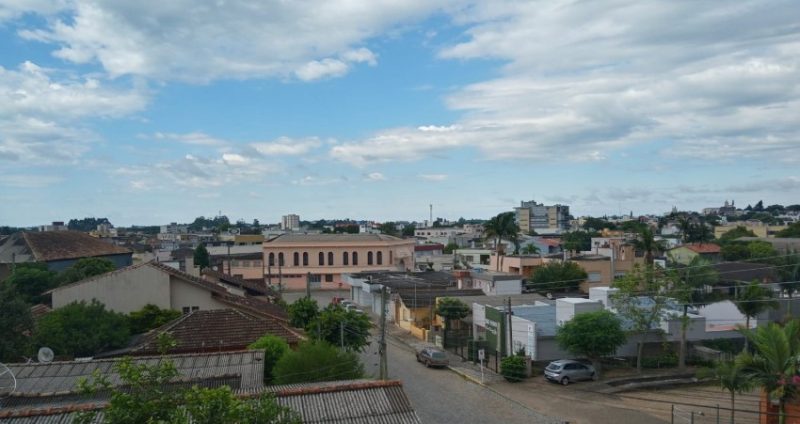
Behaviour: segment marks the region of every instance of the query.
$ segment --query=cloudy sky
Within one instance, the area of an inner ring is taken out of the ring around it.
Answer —
[[[116,225],[165,223],[224,213],[233,218],[275,223],[285,213],[299,213],[301,218],[424,219],[432,202],[436,217],[488,217],[529,199],[570,204],[573,214],[660,213],[671,208],[698,209],[733,199],[741,206],[763,199],[765,203],[800,203],[800,8],[795,0],[755,1],[440,1],[423,0],[189,1],[0,0],[0,225],[32,225],[84,216],[109,217]]]

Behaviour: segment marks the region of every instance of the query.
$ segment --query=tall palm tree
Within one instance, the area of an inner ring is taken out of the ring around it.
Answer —
[[[499,257],[502,253],[501,243],[503,238],[510,240],[516,245],[518,242],[518,235],[520,231],[516,221],[514,212],[506,212],[497,215],[489,220],[484,226],[484,234],[487,239],[494,239],[495,243],[495,249],[497,256],[497,266],[499,270]]]
[[[720,361],[712,368],[701,369],[698,373],[698,377],[703,378],[709,378],[717,382],[720,387],[730,392],[731,400],[731,406],[730,423],[735,424],[735,394],[748,391],[753,388],[753,383],[747,375],[743,372],[741,367],[737,363],[730,361]]]
[[[738,290],[734,302],[737,308],[746,318],[746,323],[743,332],[747,336],[750,331],[750,319],[755,317],[769,309],[773,309],[778,307],[778,302],[772,299],[772,291],[754,281],[748,285]],[[746,337],[745,342],[744,350],[747,351],[749,346],[749,337]]]
[[[531,243],[532,244],[528,244],[522,249],[522,253],[528,255],[532,255],[540,253],[540,249],[535,245]]]
[[[746,351],[737,356],[736,363],[742,369],[742,373],[756,385],[761,387],[767,394],[770,400],[777,401],[779,408],[779,424],[785,424],[785,404],[787,400],[796,396],[798,391],[797,378],[799,367],[798,357],[800,353],[800,321],[794,320],[782,327],[774,322],[765,327],[760,327],[754,332],[749,332],[745,334],[752,343],[755,353],[751,353]]]
[[[687,346],[686,335],[690,320],[688,316],[688,305],[704,305],[716,301],[713,291],[707,292],[705,288],[716,284],[719,278],[717,272],[706,259],[696,256],[687,266],[671,270],[672,283],[671,294],[683,304],[683,311],[681,317],[681,336],[679,346],[679,369],[685,368]]]
[[[665,250],[665,246],[664,242],[655,240],[653,231],[648,226],[640,230],[636,238],[633,242],[635,249],[645,252],[645,261],[647,265],[652,265],[654,261],[654,252],[659,252]]]

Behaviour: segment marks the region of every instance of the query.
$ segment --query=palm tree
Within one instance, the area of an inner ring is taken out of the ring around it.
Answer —
[[[675,269],[671,274],[672,280],[671,294],[683,303],[683,311],[681,317],[681,335],[679,347],[679,369],[685,368],[687,346],[686,335],[690,320],[688,316],[688,305],[704,305],[715,301],[713,292],[709,293],[705,290],[706,286],[714,286],[718,280],[718,273],[706,259],[696,256],[687,266]]]
[[[504,237],[510,240],[516,245],[518,240],[519,228],[516,221],[514,212],[506,212],[497,215],[489,220],[484,226],[484,234],[486,238],[495,240],[495,248],[497,256],[497,268],[499,271],[499,257],[502,252],[501,242]]]
[[[737,363],[730,361],[720,361],[712,368],[701,369],[698,373],[698,377],[703,378],[709,378],[717,382],[721,388],[730,392],[731,398],[731,408],[730,423],[734,424],[735,406],[735,393],[741,394],[752,389],[753,383],[743,371],[742,373],[742,369]]]
[[[665,248],[664,241],[655,241],[653,232],[648,226],[639,231],[637,238],[633,242],[634,246],[637,250],[644,251],[645,255],[645,261],[647,265],[652,265],[654,261],[654,251],[663,251]]]
[[[540,249],[535,245],[531,243],[522,248],[522,253],[528,255],[532,255],[540,253]]]
[[[755,353],[743,352],[736,357],[736,364],[742,369],[742,373],[756,385],[761,387],[767,394],[770,400],[777,402],[779,407],[779,424],[785,424],[785,402],[797,395],[798,387],[798,355],[800,355],[800,321],[794,320],[787,323],[784,328],[774,322],[765,327],[760,327],[754,332],[749,332],[745,335],[752,343]]]
[[[737,308],[746,318],[746,323],[743,332],[747,336],[750,331],[750,319],[755,317],[769,309],[773,309],[778,307],[778,302],[772,299],[773,294],[771,290],[758,284],[754,281],[743,288],[739,289],[734,302]],[[749,346],[749,337],[746,337],[745,342],[744,350],[747,351]]]

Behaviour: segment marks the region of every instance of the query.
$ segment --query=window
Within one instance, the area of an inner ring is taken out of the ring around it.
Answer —
[[[326,274],[325,277],[325,281],[328,282],[333,282],[333,274]]]
[[[323,266],[325,263],[325,256],[323,252],[319,252],[318,257],[318,264],[319,266]]]
[[[308,266],[309,262],[309,257],[308,252],[303,252],[303,266]]]
[[[378,251],[377,254],[377,265],[382,265],[383,258],[382,256],[382,252],[380,251]]]
[[[293,255],[293,265],[295,266],[299,266],[299,254],[298,252],[294,252]]]
[[[279,266],[283,266],[285,264],[284,260],[284,256],[283,252],[280,252],[278,255],[278,259],[279,263],[278,264]]]
[[[588,281],[591,282],[600,282],[602,278],[600,272],[589,272],[588,275]]]
[[[373,265],[373,252],[371,251],[370,250],[367,254],[367,265]]]
[[[334,256],[333,252],[328,252],[328,266],[333,266],[334,264]]]
[[[342,258],[342,264],[346,266],[347,265],[349,265],[349,259],[348,252],[343,252]]]
[[[352,254],[352,259],[353,265],[358,265],[358,257],[357,252],[354,251]]]
[[[268,262],[269,266],[274,266],[275,264],[275,257],[274,253],[269,253]]]
[[[321,281],[321,275],[317,274],[311,274],[309,277],[309,282],[314,283],[320,283]]]

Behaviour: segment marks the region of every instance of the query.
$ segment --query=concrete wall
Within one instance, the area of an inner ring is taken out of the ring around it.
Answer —
[[[171,308],[169,275],[164,272],[149,266],[142,266],[119,273],[111,273],[79,284],[69,285],[55,289],[52,293],[52,302],[55,309],[75,301],[89,301],[96,299],[105,305],[107,309],[123,313],[128,313],[140,309],[147,304],[153,304],[161,308]]]
[[[174,276],[170,278],[169,288],[170,296],[170,308],[180,311],[185,307],[199,307],[200,310],[224,309],[230,307],[212,298],[210,291],[179,279]]]

